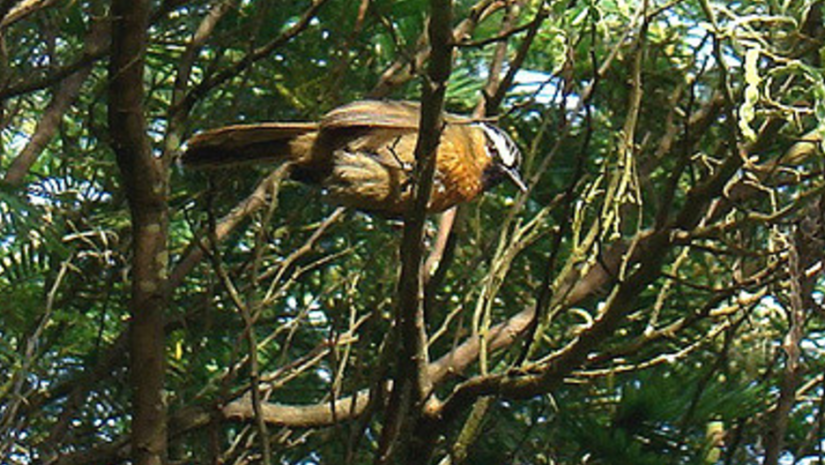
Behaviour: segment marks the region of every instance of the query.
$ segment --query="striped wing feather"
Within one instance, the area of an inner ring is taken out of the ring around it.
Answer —
[[[326,114],[319,124],[322,130],[331,130],[357,127],[380,128],[404,130],[417,130],[419,125],[420,111],[420,106],[417,102],[401,101],[388,101],[365,100],[353,102],[335,109]],[[450,123],[459,124],[466,124],[471,120],[451,114],[445,114],[445,120]]]
[[[321,130],[327,130],[342,129],[356,127],[407,129],[413,130],[417,129],[419,115],[418,106],[409,102],[393,102],[367,100],[363,101],[357,101],[337,108],[326,114],[320,122]]]

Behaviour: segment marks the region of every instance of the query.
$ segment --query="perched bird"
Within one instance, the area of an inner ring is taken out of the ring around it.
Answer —
[[[353,102],[330,111],[317,123],[267,123],[229,126],[200,133],[190,140],[182,159],[183,165],[198,168],[216,168],[253,162],[291,163],[291,178],[319,187],[332,202],[362,210],[393,216],[402,216],[412,198],[414,154],[418,133],[420,107],[416,103],[366,100]],[[436,168],[428,212],[440,212],[460,203],[472,200],[485,190],[508,178],[522,189],[526,188],[518,172],[521,155],[513,140],[502,130],[493,125],[446,113],[436,157]]]

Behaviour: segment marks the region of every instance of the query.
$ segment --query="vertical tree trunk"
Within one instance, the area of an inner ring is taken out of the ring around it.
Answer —
[[[156,465],[165,463],[167,443],[166,406],[163,395],[164,379],[164,350],[163,313],[167,303],[167,244],[168,222],[167,197],[168,184],[167,167],[163,161],[153,156],[146,132],[146,123],[143,111],[143,81],[144,63],[150,7],[148,0],[114,0],[113,5],[113,35],[109,95],[109,122],[112,139],[131,211],[133,237],[130,355],[131,380],[133,386],[132,443],[133,463],[140,465]]]

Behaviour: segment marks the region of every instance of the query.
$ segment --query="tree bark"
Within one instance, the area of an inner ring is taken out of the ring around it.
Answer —
[[[143,105],[144,90],[143,85],[144,59],[147,42],[150,6],[149,0],[115,0],[113,4],[113,35],[109,90],[109,123],[113,146],[115,151],[131,213],[133,236],[130,354],[130,371],[133,388],[132,423],[132,461],[139,465],[157,465],[167,462],[167,405],[163,394],[164,382],[164,346],[163,315],[167,302],[168,175],[164,163],[153,155],[147,134]]]
[[[435,168],[436,154],[443,126],[442,115],[447,83],[451,70],[453,41],[451,25],[452,17],[452,0],[431,0],[428,31],[431,47],[429,67],[422,86],[422,103],[418,138],[415,150],[416,167],[414,176],[415,182],[412,205],[405,215],[403,234],[400,253],[402,262],[396,304],[395,327],[399,351],[396,371],[376,460],[377,464],[389,463],[398,448],[405,449],[413,455],[409,437],[403,433],[412,430],[423,408],[426,395],[431,389],[428,367],[427,339],[424,317],[424,277],[422,271],[424,228]],[[417,460],[408,455],[400,459],[406,463],[413,463]]]

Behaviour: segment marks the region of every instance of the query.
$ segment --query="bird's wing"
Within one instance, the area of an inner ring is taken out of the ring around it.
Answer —
[[[419,105],[413,102],[364,100],[355,102],[336,108],[325,115],[319,123],[322,130],[331,130],[363,127],[370,128],[380,128],[406,130],[414,130],[418,129],[419,113]]]
[[[404,132],[419,130],[420,106],[419,102],[399,101],[361,100],[334,109],[325,115],[319,123],[322,130],[329,129],[335,129],[356,128],[360,127],[394,129]],[[451,124],[469,124],[474,121],[463,116],[448,113],[444,113],[444,122]]]
[[[397,129],[402,131],[418,129],[420,116],[420,104],[416,102],[404,101],[392,101],[365,100],[354,102],[337,108],[326,114],[320,122],[321,129],[335,129],[365,127],[372,128]],[[444,117],[446,122],[453,124],[467,124],[472,121],[467,118],[445,112]]]

